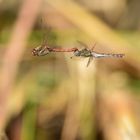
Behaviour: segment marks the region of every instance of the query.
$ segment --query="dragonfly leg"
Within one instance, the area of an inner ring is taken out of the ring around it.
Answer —
[[[89,57],[87,64],[87,68],[93,59],[93,57]]]

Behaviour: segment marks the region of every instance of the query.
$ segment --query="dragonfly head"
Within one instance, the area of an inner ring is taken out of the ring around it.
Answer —
[[[32,55],[37,56],[38,56],[38,49],[36,48],[35,47],[32,51]]]

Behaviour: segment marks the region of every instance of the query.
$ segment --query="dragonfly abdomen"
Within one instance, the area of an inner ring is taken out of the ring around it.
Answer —
[[[112,57],[122,58],[124,55],[125,54],[112,54],[111,53]]]
[[[121,58],[125,55],[123,54],[108,54],[100,53],[92,52],[92,56],[96,58],[110,57]]]

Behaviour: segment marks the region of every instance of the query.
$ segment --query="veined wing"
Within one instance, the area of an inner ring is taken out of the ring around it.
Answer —
[[[76,41],[82,46],[86,48],[88,48],[88,46],[84,43],[78,40]]]

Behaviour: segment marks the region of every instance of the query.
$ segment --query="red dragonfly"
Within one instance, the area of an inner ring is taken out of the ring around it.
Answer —
[[[49,45],[43,45],[45,46],[40,46],[35,48],[32,50],[32,54],[35,56],[44,56],[50,53],[51,52],[74,52],[78,50],[77,48],[62,48],[54,47],[54,48],[47,46]]]
[[[32,54],[35,56],[44,56],[50,53],[51,52],[73,52],[77,50],[77,48],[63,48],[56,46],[58,47],[50,47],[50,46],[46,40],[47,39],[44,39],[41,45],[37,47],[32,50]]]

